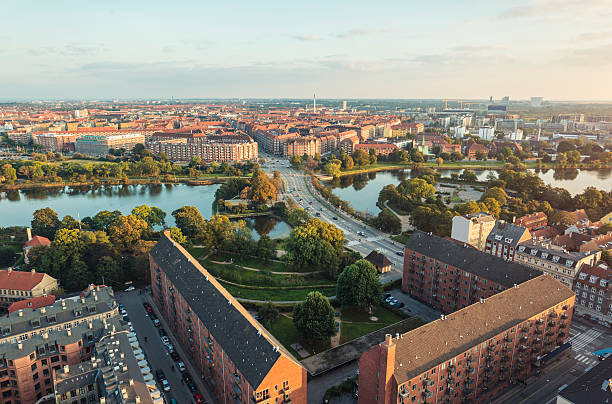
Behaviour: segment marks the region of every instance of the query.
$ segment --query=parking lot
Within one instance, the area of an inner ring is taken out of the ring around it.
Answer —
[[[141,347],[145,353],[158,387],[163,393],[166,403],[196,403],[213,402],[209,400],[205,400],[202,396],[203,389],[196,386],[201,384],[199,380],[189,381],[188,377],[192,378],[195,374],[184,367],[181,373],[179,362],[182,362],[181,351],[180,347],[172,347],[173,354],[168,346],[172,344],[160,319],[156,322],[159,326],[155,326],[151,316],[146,311],[143,305],[145,301],[144,296],[137,291],[117,294],[117,300],[125,309],[131,323],[141,342]],[[162,334],[167,335],[162,338]],[[153,318],[157,317],[154,313]]]
[[[430,322],[439,318],[442,313],[410,297],[410,295],[404,293],[399,289],[394,289],[388,292],[391,296],[399,302],[405,304],[399,309],[411,316],[415,316],[420,318],[424,321]]]

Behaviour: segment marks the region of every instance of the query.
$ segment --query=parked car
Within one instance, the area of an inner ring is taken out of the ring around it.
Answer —
[[[182,375],[182,378],[185,383],[191,382],[193,380],[188,372],[184,372]]]
[[[202,404],[204,403],[202,395],[198,392],[195,392],[194,395],[193,394],[196,404]]]
[[[192,392],[196,390],[196,387],[193,381],[191,380],[187,382],[186,383],[186,384],[190,391],[192,391]]]
[[[164,391],[170,391],[171,389],[170,385],[167,380],[165,380],[165,379],[161,381],[161,384]]]
[[[173,352],[174,352],[174,348],[172,344],[170,344],[166,345],[166,346],[170,354]]]
[[[161,337],[161,341],[164,345],[168,346],[170,342],[168,337],[164,335],[164,336]]]
[[[180,361],[181,359],[177,352],[175,351],[170,354],[170,355],[172,359],[176,362]]]
[[[399,256],[404,256],[404,252],[402,251],[396,251],[396,254]]]
[[[161,326],[158,330],[160,337],[166,336],[167,335],[163,327],[162,329]]]
[[[124,290],[127,292],[129,292],[135,290],[135,287],[134,286],[130,286],[126,289]]]
[[[382,299],[385,299],[391,296],[391,294],[389,293],[384,293],[382,297],[384,298]]]
[[[357,234],[361,236],[365,236],[365,233],[362,231],[358,231]]]
[[[339,219],[335,216],[334,215],[333,220],[337,220]]]
[[[402,308],[406,305],[402,302],[401,302],[397,305],[398,308]]]
[[[157,369],[156,371],[156,375],[157,379],[161,382],[162,380],[166,380],[166,378],[164,373],[162,369]]]
[[[186,369],[184,362],[180,361],[178,362],[177,363],[177,367],[178,367],[180,372],[184,372]]]

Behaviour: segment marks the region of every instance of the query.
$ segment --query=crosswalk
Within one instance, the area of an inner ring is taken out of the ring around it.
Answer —
[[[572,348],[574,351],[578,351],[585,347],[602,334],[599,330],[591,329],[583,333],[577,334],[572,336],[567,340],[572,343]]]
[[[574,357],[577,361],[582,363],[586,366],[588,367],[596,365],[598,362],[598,360],[591,357],[586,356],[582,354],[579,354]]]

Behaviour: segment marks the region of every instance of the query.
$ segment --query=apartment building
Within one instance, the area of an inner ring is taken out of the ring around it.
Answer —
[[[7,270],[0,270],[0,310],[4,311],[12,304],[19,301],[45,295],[58,288],[58,283],[56,279],[44,273],[38,273],[34,270],[30,271],[16,271],[9,269]]]
[[[279,156],[283,154],[283,145],[291,139],[296,138],[298,135],[295,133],[288,133],[280,132],[269,130],[256,130],[253,135],[254,139],[258,144],[262,151],[270,154]]]
[[[21,144],[28,144],[32,142],[33,142],[33,137],[32,132],[22,131],[8,131],[7,133],[8,139],[16,143]]]
[[[283,144],[283,154],[282,152],[284,158],[289,158],[293,156],[300,156],[307,155],[312,157],[316,154],[321,154],[321,141],[319,138],[312,136],[308,136],[304,137],[299,137],[292,139],[288,141]]]
[[[531,239],[531,234],[527,228],[503,221],[504,220],[499,220],[491,230],[486,240],[485,248],[485,252],[503,259],[511,261],[514,259],[515,251],[520,243]]]
[[[80,297],[61,300],[52,305],[35,309],[27,309],[19,310],[6,317],[0,318],[0,401],[4,404],[31,404],[45,396],[54,394],[53,371],[61,368],[65,365],[74,365],[90,358],[95,343],[104,334],[121,326],[112,289],[107,287],[91,287]]]
[[[249,160],[256,160],[258,157],[258,144],[253,139],[246,135],[240,135],[214,136],[203,136],[191,138],[175,138],[166,140],[150,142],[148,145],[153,154],[158,155],[164,152],[168,157],[170,161],[179,161],[188,162],[194,157],[200,157],[203,162],[237,162]]]
[[[54,372],[54,391],[57,404],[89,403],[116,404],[136,403],[145,404],[163,404],[164,400],[151,372],[148,362],[145,358],[139,344],[136,334],[126,329],[116,329],[107,333],[95,343],[91,359],[76,365],[65,365]]]
[[[95,156],[103,156],[107,155],[110,149],[123,149],[130,151],[138,144],[145,144],[145,136],[140,133],[129,133],[127,134],[117,134],[105,135],[107,134],[95,135],[87,134],[76,139],[75,144],[75,152]]]
[[[547,242],[530,241],[521,244],[516,252],[514,260],[518,263],[538,270],[549,274],[560,281],[568,287],[572,287],[574,280],[582,265],[585,264],[593,265],[598,262],[601,256],[601,250],[581,253],[577,252],[571,252]]]
[[[294,357],[259,323],[255,320],[239,302],[182,247],[171,239],[167,231],[149,253],[152,285],[152,294],[162,314],[173,328],[186,352],[192,359],[220,403],[276,403],[307,403],[306,371]]]
[[[452,221],[451,239],[452,238],[460,242],[466,243],[479,250],[484,251],[487,237],[495,225],[496,222],[493,216],[485,212],[479,212],[462,216],[455,216]]]
[[[612,326],[612,269],[605,262],[600,262],[594,265],[584,264],[580,269],[577,276],[574,281],[573,288],[576,294],[576,314],[583,316],[608,327]]]
[[[47,150],[54,152],[61,152],[69,148],[76,141],[77,137],[77,133],[40,133],[33,136],[34,143],[39,144]]]
[[[385,156],[391,154],[399,149],[395,144],[387,143],[361,143],[354,146],[354,150],[363,150],[368,153],[370,150],[374,150],[376,155],[381,155]]]
[[[540,360],[556,347],[562,345],[567,340],[574,306],[575,296],[572,291],[550,276],[541,275],[439,319],[404,334],[386,335],[385,341],[362,354],[359,361],[359,404],[424,403],[480,403],[489,402],[511,384],[525,380],[529,374],[540,366]]]
[[[445,313],[450,313],[518,284],[539,276],[542,272],[511,262],[500,259],[471,247],[421,231],[415,231],[404,247],[404,264],[402,284],[402,290],[419,300]]]

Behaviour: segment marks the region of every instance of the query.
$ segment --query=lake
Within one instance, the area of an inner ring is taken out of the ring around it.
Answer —
[[[403,169],[357,174],[348,176],[344,176],[337,180],[331,181],[326,184],[338,197],[351,203],[354,209],[376,215],[380,210],[376,205],[380,189],[389,184],[398,185],[403,179],[410,176],[410,169]],[[585,188],[592,186],[598,189],[608,191],[612,190],[612,169],[590,170],[567,169],[561,170],[554,170],[550,169],[542,172],[537,172],[539,176],[545,183],[555,187],[561,187],[566,189],[573,195],[583,192]],[[497,176],[497,170],[475,170],[478,180],[486,181],[491,174]],[[441,178],[450,178],[452,172],[459,173],[463,170],[440,170]]]
[[[152,184],[150,185],[119,185],[94,187],[88,186],[75,188],[67,187],[52,189],[43,189],[0,192],[0,227],[15,226],[29,226],[34,211],[41,208],[49,207],[58,213],[59,219],[68,214],[76,218],[81,217],[92,216],[103,210],[113,211],[118,210],[128,215],[135,206],[142,205],[156,206],[166,212],[166,223],[170,226],[174,225],[174,219],[170,214],[175,210],[186,205],[195,206],[206,219],[212,215],[212,207],[215,192],[220,186],[219,184],[194,186],[183,184]],[[272,238],[286,237],[291,229],[288,224],[270,217],[246,218],[247,225],[253,230],[253,237],[256,241],[261,234],[267,234]]]

